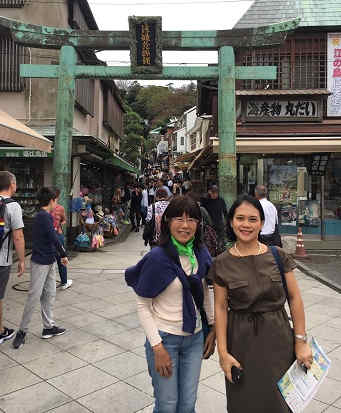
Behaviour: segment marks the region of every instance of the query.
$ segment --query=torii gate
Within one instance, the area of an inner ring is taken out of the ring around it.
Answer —
[[[21,64],[20,75],[26,78],[59,78],[58,87],[56,121],[56,133],[54,145],[54,184],[61,189],[60,201],[68,213],[69,209],[68,196],[71,184],[71,151],[75,96],[75,78],[94,78],[162,80],[166,79],[181,80],[218,79],[218,133],[220,141],[219,150],[219,185],[221,195],[230,206],[237,196],[235,86],[235,79],[277,79],[276,66],[265,66],[257,67],[235,66],[234,48],[268,46],[283,43],[288,32],[299,26],[299,19],[279,23],[254,29],[238,29],[219,31],[161,31],[161,17],[129,17],[130,31],[82,31],[34,25],[0,17],[0,28],[5,28],[15,41],[25,46],[40,48],[60,49],[59,65],[33,65]],[[219,50],[219,66],[197,67],[162,67],[162,50]],[[88,48],[104,50],[131,50],[131,65],[126,67],[112,67],[77,65],[77,48]]]

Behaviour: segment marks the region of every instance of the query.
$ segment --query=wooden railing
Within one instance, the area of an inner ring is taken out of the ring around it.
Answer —
[[[104,101],[103,120],[103,125],[109,128],[120,138],[123,134],[123,112],[121,108],[115,99],[112,93],[109,89],[104,89]]]
[[[94,116],[94,79],[76,79],[76,89],[75,93],[76,99],[76,103],[80,110],[84,113],[89,115]]]
[[[20,8],[24,7],[25,3],[25,0],[0,0],[0,8]]]
[[[11,38],[7,37],[0,37],[0,92],[21,92],[24,88],[25,82],[23,78],[20,78],[19,72],[19,68],[21,63],[25,63],[25,48],[22,46],[14,42]]]

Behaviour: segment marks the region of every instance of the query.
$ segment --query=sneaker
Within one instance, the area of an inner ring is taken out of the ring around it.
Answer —
[[[57,327],[58,326],[53,326],[52,328],[48,329],[43,329],[42,336],[43,339],[48,339],[54,336],[58,336],[64,334],[66,331],[66,329]]]
[[[20,330],[18,330],[18,331],[15,338],[13,342],[13,348],[16,349],[17,349],[22,346],[25,342],[26,333]]]
[[[13,329],[10,329],[6,327],[4,327],[4,331],[1,335],[0,333],[0,344],[1,344],[5,341],[9,340],[14,336],[15,332]]]
[[[61,284],[61,289],[66,290],[64,289],[68,289],[73,283],[73,282],[70,278],[65,284]]]

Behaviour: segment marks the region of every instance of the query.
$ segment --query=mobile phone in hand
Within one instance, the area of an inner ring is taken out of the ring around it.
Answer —
[[[232,366],[231,370],[232,380],[234,384],[238,384],[240,381],[243,375],[243,371],[235,366]]]

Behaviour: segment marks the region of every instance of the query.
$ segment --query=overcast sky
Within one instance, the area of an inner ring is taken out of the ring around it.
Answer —
[[[222,30],[232,28],[254,1],[242,0],[159,0],[88,0],[100,30],[128,30],[128,16],[162,16],[162,30]],[[217,62],[217,52],[213,51],[203,52],[178,52],[165,51],[163,55],[163,64],[192,64],[196,63],[205,64]],[[130,65],[129,51],[108,51],[97,54],[101,60],[107,61],[108,65]],[[157,84],[164,85],[172,81],[143,81],[140,84]],[[176,87],[185,82],[173,81]]]

